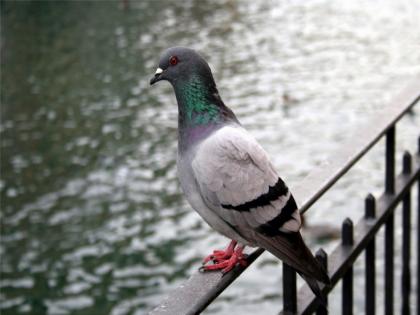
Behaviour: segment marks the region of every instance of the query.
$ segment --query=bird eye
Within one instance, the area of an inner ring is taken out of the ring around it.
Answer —
[[[169,60],[170,65],[175,66],[178,62],[179,61],[177,56],[171,56]]]

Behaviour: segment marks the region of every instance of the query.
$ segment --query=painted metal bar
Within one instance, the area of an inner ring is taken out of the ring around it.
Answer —
[[[296,277],[296,273],[293,268],[283,262],[283,315],[295,314],[297,309],[297,298]]]
[[[331,280],[331,287],[321,289],[325,295],[342,279],[348,267],[352,265],[356,259],[366,248],[370,242],[374,239],[377,232],[384,226],[388,219],[392,216],[395,209],[400,203],[405,195],[409,190],[420,178],[420,153],[413,158],[413,171],[409,174],[401,174],[396,177],[395,186],[395,194],[390,195],[385,193],[376,200],[376,217],[369,220],[363,218],[354,226],[354,245],[351,251],[340,245],[329,254],[328,269]],[[298,292],[298,307],[297,314],[302,314],[306,315],[314,313],[318,306],[317,302],[307,286],[303,286]]]
[[[394,217],[392,214],[388,219],[385,225],[385,302],[385,314],[390,315],[394,314],[394,261]]]
[[[410,296],[411,286],[410,263],[410,255],[411,241],[410,237],[411,233],[411,194],[409,190],[405,195],[402,202],[403,206],[402,223],[403,229],[402,252],[402,306],[401,313],[404,315],[410,315]],[[409,152],[405,152],[403,158],[403,174],[411,174],[411,156]]]
[[[224,275],[219,272],[208,272],[204,273],[198,272],[194,273],[190,278],[169,296],[162,303],[148,314],[168,314],[172,315],[179,314],[184,314],[191,315],[200,313],[227,287],[246,269],[239,264],[231,271]],[[257,249],[248,256],[247,261],[250,264],[263,253],[264,249]]]
[[[393,315],[394,299],[394,216],[391,214],[385,225],[385,315]],[[386,133],[385,163],[385,193],[389,194],[393,194],[395,190],[395,126],[391,126]]]
[[[353,315],[353,267],[350,265],[345,273],[343,277],[342,290],[342,315]],[[342,229],[342,246],[351,251],[354,243],[353,232],[353,222],[348,218],[343,222]]]
[[[375,284],[376,275],[375,258],[375,238],[374,236],[368,244],[365,251],[365,294],[366,298],[365,303],[365,313],[371,315],[375,314],[375,293],[376,289]],[[365,219],[367,223],[371,222],[375,219],[376,213],[376,202],[375,197],[370,193],[365,200]]]
[[[390,194],[394,193],[395,189],[395,132],[395,126],[392,126],[387,130],[386,135],[386,152],[385,156],[386,160],[385,167],[386,167],[385,172],[385,192]]]
[[[416,282],[417,294],[416,298],[417,300],[417,315],[420,315],[420,179],[417,183],[417,203],[418,207],[417,212],[417,230],[416,228],[417,236],[417,284]]]
[[[417,315],[420,315],[420,180],[418,180],[417,185],[417,203],[418,207],[417,212],[417,227],[416,232],[417,230],[417,284],[416,282],[417,294],[416,298],[417,300]],[[420,154],[420,136],[418,139],[418,150],[417,152],[419,156]]]
[[[350,137],[348,142],[344,143],[342,148],[331,154],[331,158],[323,163],[320,167],[316,169],[296,187],[291,190],[301,206],[301,213],[305,212],[315,202],[343,175],[383,136],[387,129],[394,124],[420,100],[420,92],[418,88],[420,84],[420,78],[417,78],[403,91],[392,100],[386,108],[382,108],[369,122],[355,129],[356,133]],[[223,277],[219,272],[201,274],[197,271],[187,281],[174,291],[158,306],[149,313],[153,315],[174,314],[196,314],[203,310],[228,286],[247,268],[240,265]],[[248,266],[265,250],[257,249],[250,254]]]
[[[324,268],[326,270],[328,270],[328,256],[326,252],[322,249],[321,249],[319,250],[318,250],[315,257],[317,257],[316,258]],[[328,295],[326,295],[325,298],[325,307],[323,306],[322,305],[317,308],[316,315],[327,315],[328,313]]]

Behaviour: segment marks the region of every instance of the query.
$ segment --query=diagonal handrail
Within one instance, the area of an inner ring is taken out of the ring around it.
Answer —
[[[368,151],[387,131],[393,125],[420,100],[420,78],[416,78],[406,89],[391,101],[389,105],[357,130],[354,135],[327,160],[312,172],[296,187],[292,190],[295,197],[301,205],[300,212],[304,213]],[[183,284],[172,292],[160,305],[151,311],[149,315],[180,314],[198,314],[203,310],[248,267],[237,266],[230,272],[223,276],[220,272],[206,273],[196,272]],[[248,266],[263,253],[264,249],[258,248],[250,254]]]
[[[369,243],[374,239],[379,229],[383,226],[409,190],[415,182],[419,180],[420,176],[420,153],[417,153],[412,160],[412,164],[413,171],[408,174],[401,173],[396,179],[396,185],[395,194],[389,194],[384,192],[377,201],[373,196],[367,197],[372,199],[376,213],[370,219],[362,218],[354,227],[354,243],[350,246],[337,246],[328,257],[328,272],[331,278],[331,287],[322,287],[322,291],[325,293],[329,292],[343,277],[347,270],[365,249]],[[317,310],[318,302],[309,287],[302,287],[298,293],[297,314],[311,314]]]

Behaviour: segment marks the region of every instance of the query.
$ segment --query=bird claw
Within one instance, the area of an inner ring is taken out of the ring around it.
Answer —
[[[202,263],[204,265],[208,263],[210,261],[214,261],[212,262],[217,263],[226,260],[230,258],[234,252],[235,247],[237,243],[236,241],[231,241],[231,242],[228,247],[224,250],[214,250],[213,253],[205,257]]]
[[[200,273],[204,273],[206,271],[204,267],[206,266],[201,266],[201,268],[200,266],[198,270]]]
[[[247,255],[242,253],[242,250],[237,250],[228,258],[210,265],[204,265],[199,268],[200,273],[201,272],[219,270],[224,274],[225,274],[232,270],[235,266],[239,264],[245,267],[249,264],[248,263],[246,259]]]
[[[202,263],[204,265],[208,263],[209,261],[213,261],[215,263],[228,259],[232,256],[232,253],[228,251],[216,250],[212,252],[214,253],[205,257]]]

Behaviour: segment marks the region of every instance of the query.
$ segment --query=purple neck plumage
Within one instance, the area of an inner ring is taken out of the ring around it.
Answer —
[[[207,137],[212,133],[221,127],[221,124],[210,124],[206,125],[199,125],[192,128],[189,128],[185,130],[185,135],[183,136],[188,144],[192,144],[200,141]]]
[[[212,77],[206,78],[194,76],[184,81],[179,81],[175,84],[173,84],[178,104],[178,113],[179,149],[184,152],[191,146],[199,142],[207,137],[216,130],[230,123],[239,123],[232,111],[224,104],[219,95],[216,86]]]

